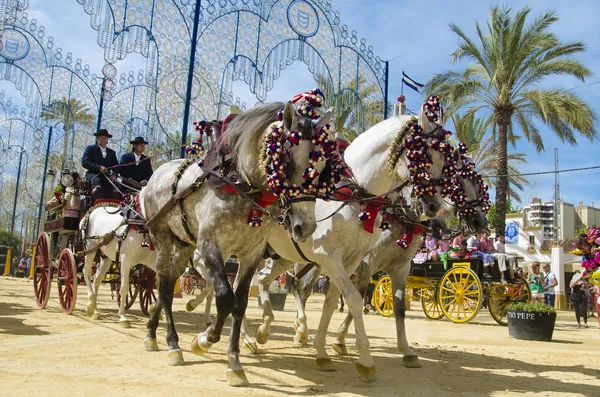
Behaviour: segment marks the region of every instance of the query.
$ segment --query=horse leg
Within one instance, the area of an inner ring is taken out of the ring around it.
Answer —
[[[331,318],[336,308],[339,295],[339,290],[336,284],[331,284],[327,292],[323,306],[323,308],[319,324],[314,341],[314,345],[317,354],[316,359],[317,368],[322,371],[335,371],[335,368],[331,359],[326,349],[326,336]]]
[[[321,273],[321,269],[318,265],[313,267],[301,280],[294,279],[292,283],[293,289],[293,293],[296,299],[297,309],[297,315],[295,325],[296,333],[294,339],[295,343],[300,346],[306,346],[308,342],[308,330],[306,310],[305,310],[308,297],[311,295],[313,287],[318,280]]]
[[[101,257],[99,267],[94,278],[93,286],[94,292],[94,297],[97,299],[98,293],[99,288],[105,276],[109,269],[112,262],[109,258],[105,257]],[[94,311],[91,319],[98,320],[100,317],[100,313],[97,306],[97,300],[94,307]]]
[[[269,288],[272,282],[280,275],[293,267],[293,262],[281,258],[277,260],[272,260],[271,272],[259,278],[260,286],[260,293],[262,304],[263,313],[262,318],[263,322],[257,330],[255,335],[256,341],[260,344],[266,344],[270,336],[270,328],[271,324],[274,319],[274,315],[270,300]]]
[[[172,311],[172,307],[175,283],[178,277],[173,277],[170,275],[159,274],[159,283],[158,287],[160,298],[159,298],[162,302],[167,324],[167,330],[166,341],[169,348],[169,365],[174,366],[183,365],[184,363],[183,355],[178,344],[179,338],[175,329]],[[154,312],[160,312],[156,307]]]
[[[204,311],[205,324],[209,325],[212,324],[211,311],[212,302],[214,297],[214,289],[212,283],[211,284],[207,284],[205,290],[209,290],[208,294],[206,295],[205,312]]]
[[[131,328],[131,325],[127,316],[126,315],[126,305],[127,297],[129,293],[129,288],[131,265],[131,260],[125,254],[121,254],[120,257],[121,266],[120,289],[120,295],[121,299],[119,305],[119,323],[121,327],[126,328]]]
[[[336,267],[340,270],[332,272],[330,276],[334,283],[340,287],[345,298],[348,308],[354,319],[356,336],[356,346],[359,354],[359,358],[355,363],[355,369],[359,378],[364,382],[374,382],[377,378],[376,372],[373,359],[370,353],[370,346],[368,338],[366,334],[363,318],[363,298],[354,286],[345,270],[340,264]]]
[[[232,312],[232,323],[227,350],[229,361],[228,368],[226,372],[227,381],[230,386],[244,386],[249,384],[239,358],[240,349],[239,344],[241,329],[247,307],[249,291],[253,275],[260,261],[260,256],[254,261],[244,261],[244,263],[255,263],[243,273],[238,272],[237,276],[239,281],[235,292],[235,301]]]
[[[343,356],[348,355],[345,340],[346,335],[353,320],[352,314],[350,311],[338,329],[338,333],[336,341],[332,346],[334,350],[338,355]],[[371,278],[371,272],[370,267],[366,262],[362,261],[360,267],[356,270],[357,278],[354,284],[361,296],[365,296],[366,291]]]
[[[213,280],[214,289],[216,298],[217,316],[215,321],[203,332],[199,333],[192,342],[191,347],[191,351],[197,355],[202,355],[210,350],[213,344],[219,342],[224,324],[234,305],[235,301],[235,297],[225,273],[223,257],[216,244],[213,243],[200,250],[204,264]]]
[[[84,278],[86,285],[88,300],[86,307],[86,311],[89,316],[92,316],[96,308],[96,297],[94,294],[92,269],[95,256],[97,252],[93,252],[93,253],[86,255],[84,261]]]
[[[422,366],[416,353],[411,349],[407,340],[405,321],[405,292],[406,284],[410,268],[410,262],[406,262],[395,266],[397,267],[391,272],[390,276],[394,293],[394,314],[396,322],[397,338],[397,343],[399,351],[403,354],[403,360],[404,366],[411,368],[418,368]]]

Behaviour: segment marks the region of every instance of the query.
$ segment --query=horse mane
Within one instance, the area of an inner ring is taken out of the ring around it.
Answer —
[[[232,120],[218,142],[217,151],[231,149],[234,161],[241,175],[249,182],[253,182],[259,168],[259,156],[261,148],[261,143],[266,130],[269,125],[277,121],[277,115],[278,111],[284,108],[285,104],[281,102],[262,104],[255,107],[238,115]]]

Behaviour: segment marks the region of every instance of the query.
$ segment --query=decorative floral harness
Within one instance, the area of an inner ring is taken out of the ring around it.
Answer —
[[[600,227],[589,227],[587,236],[585,239],[588,244],[590,244],[590,251],[583,254],[582,261],[582,267],[585,269],[581,276],[587,277],[591,277],[592,284],[596,285],[600,285]]]
[[[283,121],[284,108],[277,113],[277,121],[264,136],[261,158],[261,167],[265,176],[270,191],[262,191],[262,198],[255,202],[255,207],[248,216],[248,224],[252,227],[260,227],[263,222],[261,218],[265,212],[265,207],[280,199],[284,209],[293,203],[302,200],[301,195],[308,195],[327,200],[331,198],[335,189],[335,184],[340,182],[346,166],[337,151],[337,146],[333,129],[330,124],[316,125],[317,131],[313,137],[309,137],[312,141],[314,148],[309,155],[309,166],[304,170],[303,177],[304,181],[301,186],[289,183],[291,163],[292,163],[291,150],[305,139],[301,131],[295,131],[286,132]],[[310,91],[296,95],[291,101],[294,105],[299,116],[315,121],[321,117],[318,111],[325,101],[323,93],[320,89],[316,88]],[[203,143],[204,134],[211,123],[204,121],[194,122],[198,137],[186,150],[189,158],[194,159],[203,158],[206,153]],[[319,173],[315,166],[322,161],[327,161],[326,172]],[[233,186],[225,185],[221,189],[230,193],[239,193]],[[203,161],[199,160],[198,165],[203,167]]]
[[[446,140],[451,136],[451,132],[439,127],[440,132],[438,136],[433,136],[430,144],[426,141],[438,130],[425,135],[416,117],[412,117],[402,128],[392,144],[388,161],[389,170],[393,173],[404,149],[409,163],[408,167],[410,174],[409,181],[413,184],[412,195],[417,198],[425,195],[432,196],[439,192],[435,186],[441,186],[440,194],[454,202],[458,209],[459,216],[465,216],[475,214],[478,205],[485,213],[489,212],[490,204],[487,192],[488,186],[484,184],[482,177],[475,170],[475,165],[467,159],[467,147],[463,142],[459,143],[459,159],[454,159],[454,147]],[[441,109],[439,98],[433,94],[423,105],[424,114],[430,122],[437,123]],[[444,155],[444,165],[441,180],[436,180],[431,177],[430,169],[433,163],[428,149],[436,150]],[[462,183],[466,177],[478,182],[480,198],[468,202]],[[396,242],[403,250],[409,247],[415,234],[421,234],[425,231],[421,225],[417,225],[413,230],[405,230],[403,237]],[[390,221],[392,217],[384,212],[379,228],[383,230],[390,229]],[[371,219],[372,215],[362,207],[358,218],[364,221]],[[463,167],[459,169],[459,162],[463,162]]]

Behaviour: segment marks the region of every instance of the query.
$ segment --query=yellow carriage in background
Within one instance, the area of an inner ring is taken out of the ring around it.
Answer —
[[[531,294],[528,284],[524,279],[520,278],[513,282],[503,282],[498,278],[485,278],[483,272],[483,263],[480,257],[468,259],[449,259],[446,263],[439,261],[430,261],[420,264],[411,263],[411,268],[407,283],[407,292],[406,296],[419,301],[426,316],[431,319],[440,319],[444,316],[454,323],[464,323],[474,319],[482,307],[487,307],[494,320],[502,325],[507,325],[506,314],[507,309],[513,302],[530,302]],[[386,275],[373,282],[375,287],[372,297],[371,304],[380,314],[387,317],[393,315],[393,295],[390,277]]]

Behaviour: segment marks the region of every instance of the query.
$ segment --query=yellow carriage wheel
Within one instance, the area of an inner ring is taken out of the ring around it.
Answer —
[[[421,300],[421,303],[424,314],[429,318],[435,320],[441,319],[444,315],[438,302],[436,295],[436,286],[431,286],[424,288],[420,288],[418,294]]]
[[[531,300],[531,292],[528,284],[523,278],[518,278],[518,282],[509,284],[505,283],[494,283],[490,286],[489,293],[489,310],[491,315],[498,324],[506,326],[508,325],[506,317],[507,308],[513,303],[528,302]]]
[[[394,314],[393,303],[393,295],[391,282],[391,278],[388,276],[383,276],[376,284],[373,296],[373,303],[376,309],[381,315],[385,317],[389,317]]]
[[[440,283],[439,292],[439,304],[444,315],[453,322],[458,323],[464,323],[469,321],[476,316],[480,308],[482,300],[482,287],[478,275],[469,268],[460,266],[456,266],[445,273]]]

